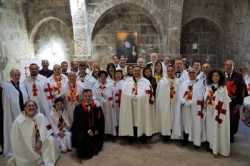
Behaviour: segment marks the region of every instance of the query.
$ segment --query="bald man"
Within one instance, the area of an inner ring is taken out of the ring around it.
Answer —
[[[145,66],[150,66],[152,70],[152,73],[154,73],[154,71],[155,65],[158,60],[159,55],[156,53],[154,52],[150,54],[150,62],[146,64],[148,65]]]
[[[235,64],[233,60],[232,60],[229,59],[224,62],[224,68],[226,79],[226,84],[228,92],[228,94],[232,101],[231,100],[230,107],[230,138],[231,142],[234,142],[234,135],[237,133],[239,124],[240,114],[240,110],[242,103],[243,105],[244,98],[247,94],[247,90],[246,85],[244,81],[243,76],[239,73],[235,71]]]
[[[47,60],[42,60],[41,65],[42,65],[42,69],[39,71],[39,75],[40,74],[48,78],[53,74],[53,71],[49,69],[49,61]]]

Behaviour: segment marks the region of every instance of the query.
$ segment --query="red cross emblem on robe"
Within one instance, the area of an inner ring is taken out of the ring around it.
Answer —
[[[47,83],[47,88],[44,89],[45,92],[48,93],[47,99],[50,100],[54,99],[53,98],[53,93],[52,95],[53,89],[53,87],[52,89],[49,83]]]
[[[36,122],[33,123],[35,123],[34,126],[34,148],[36,152],[40,154],[42,152],[38,151],[37,150],[35,147],[39,144],[42,144],[41,137],[40,133],[39,128]]]
[[[149,95],[149,103],[152,104],[154,103],[154,99],[153,90],[151,86],[150,85],[150,90],[146,90],[146,94]]]
[[[229,97],[231,97],[235,95],[236,90],[236,86],[234,82],[235,81],[229,80],[226,82],[226,84]]]
[[[188,101],[192,100],[192,99],[193,91],[192,93],[193,89],[193,85],[189,85],[187,90],[184,95],[184,98],[185,96],[186,100],[190,100]]]
[[[223,108],[223,102],[219,101],[216,106],[215,109],[217,110],[217,114],[215,118],[215,119],[220,125],[223,121],[222,118],[220,116],[221,114],[225,115],[226,114],[226,110],[224,109]]]
[[[106,87],[105,85],[101,84],[99,87],[101,97],[102,96],[104,96],[104,91]]]
[[[119,91],[115,93],[115,103],[119,105],[120,107],[121,100],[121,96],[122,90],[117,90]]]
[[[204,101],[202,100],[198,100],[197,103],[198,106],[200,106],[199,110],[197,115],[200,116],[201,119],[203,119],[204,115],[203,111],[204,105]]]
[[[38,91],[37,87],[35,83],[33,83],[32,88],[32,96],[38,96]]]
[[[65,122],[62,115],[60,115],[60,117],[58,121],[58,127],[59,131],[63,131],[63,130],[65,127]]]
[[[132,89],[132,94],[134,95],[138,95],[138,90],[137,83],[135,81],[134,86]]]
[[[215,97],[213,91],[209,91],[207,97],[207,104],[209,105],[213,105],[214,101],[215,101]]]
[[[72,86],[74,87],[70,87],[68,95],[68,101],[72,102],[79,101],[79,95],[78,95],[76,86]]]
[[[173,99],[175,96],[176,90],[175,92],[175,88],[172,84],[170,87],[170,99]]]
[[[55,74],[54,76],[55,84],[53,88],[55,94],[58,95],[61,93],[61,88],[62,84],[61,86],[61,80],[62,80],[60,75],[56,76]]]

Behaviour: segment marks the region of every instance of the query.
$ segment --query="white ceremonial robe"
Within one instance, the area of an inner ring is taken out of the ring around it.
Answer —
[[[20,166],[35,166],[40,165],[42,161],[46,166],[51,166],[55,165],[56,161],[58,158],[58,153],[54,143],[54,138],[48,132],[46,128],[47,121],[43,114],[38,113],[33,119],[27,118],[24,114],[20,114],[17,118],[13,124],[13,127],[11,131],[11,141],[13,148],[14,156],[13,156],[11,164],[15,163],[15,165]],[[35,133],[35,123],[37,124],[39,131],[42,144],[42,147],[41,154],[39,154],[35,151],[34,147]]]
[[[47,78],[39,74],[35,80],[32,80],[31,77],[27,77],[23,82],[26,94],[26,97],[27,95],[28,99],[33,100],[37,103],[39,112],[43,113],[45,116],[49,117],[50,113],[50,107],[51,105],[49,101],[48,103],[47,95],[44,90],[48,83]],[[34,86],[35,84],[35,88]]]
[[[180,89],[180,97],[182,105],[181,106],[182,119],[183,125],[183,132],[189,135],[188,140],[197,146],[200,146],[203,141],[205,141],[204,134],[204,128],[203,126],[205,122],[204,121],[204,113],[203,104],[205,92],[205,87],[201,81],[197,80],[191,81],[191,80],[184,81]],[[187,95],[184,95],[187,93],[188,89],[189,86],[193,86],[192,91],[191,99],[188,99]]]
[[[114,86],[113,97],[114,109],[115,119],[116,127],[120,126],[119,125],[119,119],[120,111],[121,97],[122,91],[124,84],[125,81],[124,80],[120,80],[120,81],[115,82]]]
[[[211,90],[212,92],[211,86],[208,86],[206,90],[205,96],[206,108],[206,122],[207,140],[209,143],[210,147],[215,155],[221,154],[221,155],[225,156],[229,156],[230,154],[230,115],[229,104],[231,101],[230,97],[228,95],[226,87],[219,87],[216,92],[211,95]]]
[[[154,113],[151,109],[149,101],[150,97],[147,93],[147,91],[151,91],[151,86],[150,82],[146,79],[142,77],[137,82],[137,88],[136,87],[132,76],[125,81],[122,91],[120,110],[119,127],[119,135],[122,136],[134,136],[133,127],[137,127],[137,136],[139,137],[143,135],[144,134],[147,136],[151,136],[155,133],[154,129],[155,129],[153,120],[154,114]],[[134,93],[135,89],[137,89],[137,93],[137,94]]]
[[[158,128],[158,129],[163,136],[170,136],[174,139],[180,138],[182,134],[181,133],[181,116],[179,106],[180,108],[180,101],[177,95],[179,92],[179,87],[180,87],[178,79],[171,79],[164,77],[159,81],[157,88],[156,95],[156,110],[157,116],[156,120]],[[171,90],[173,93],[173,95],[170,94]],[[171,89],[172,86],[172,91]]]
[[[63,95],[65,98],[65,103],[66,103],[65,105],[66,109],[65,113],[67,117],[68,121],[70,125],[70,128],[73,122],[73,118],[74,112],[75,107],[80,103],[82,97],[82,93],[84,89],[79,81],[77,81],[76,84],[76,90],[75,92],[71,92],[70,87],[68,82],[63,90]]]
[[[114,82],[111,80],[107,80],[105,84],[104,85],[102,84],[98,81],[94,89],[94,94],[95,98],[100,105],[103,111],[104,116],[105,120],[105,129],[104,133],[107,134],[109,134],[115,136],[117,135],[116,130],[117,124],[118,126],[116,119],[116,114],[114,110],[113,100]]]
[[[178,77],[180,84],[181,84],[186,81],[189,80],[188,71],[187,70],[183,70],[179,78]]]
[[[5,156],[7,156],[7,157],[12,155],[12,149],[10,139],[10,132],[12,125],[14,121],[18,116],[21,112],[19,101],[19,93],[18,91],[10,81],[8,81],[3,83],[2,83],[1,87],[3,88],[3,92],[2,97],[3,102],[4,118],[3,117],[4,123],[4,151],[3,151]],[[22,83],[20,86],[20,89],[22,93],[24,102],[25,102],[26,99],[27,101],[24,90]]]
[[[65,152],[72,149],[71,140],[71,134],[69,130],[70,125],[68,121],[67,117],[65,113],[65,110],[61,111],[56,111],[54,108],[51,112],[52,125],[54,136],[56,140],[57,147],[63,152]],[[62,129],[59,128],[60,124],[59,121],[61,116],[62,116],[64,123],[64,127],[60,128]],[[62,132],[66,135],[63,138],[59,137],[58,134],[60,132]]]
[[[250,95],[250,75],[246,75],[244,78],[245,82],[247,87],[248,95]]]
[[[83,78],[81,78],[78,74],[78,79],[77,77],[78,81],[83,85],[81,86],[85,88],[83,89],[89,89],[93,90],[96,83],[97,82],[95,78],[89,74],[85,74],[87,75]]]
[[[48,81],[50,85],[53,90],[53,99],[57,98],[63,95],[63,89],[65,89],[67,82],[68,84],[68,80],[67,76],[66,76],[63,74],[60,75],[60,80],[62,80],[58,83],[60,84],[59,86],[55,79],[53,74],[52,76],[48,78]]]

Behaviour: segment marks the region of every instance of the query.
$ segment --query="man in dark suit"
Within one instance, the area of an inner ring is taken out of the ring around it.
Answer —
[[[226,84],[228,92],[228,94],[232,101],[231,100],[230,107],[230,138],[231,142],[234,142],[234,135],[237,133],[239,125],[240,113],[240,109],[243,103],[244,99],[244,98],[247,94],[247,90],[246,85],[244,81],[243,76],[239,73],[235,71],[234,66],[235,66],[233,61],[231,60],[226,60],[224,63],[224,67],[226,80]]]

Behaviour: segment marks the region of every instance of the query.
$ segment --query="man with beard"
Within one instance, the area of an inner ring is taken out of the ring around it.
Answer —
[[[23,85],[28,98],[33,100],[37,103],[38,107],[38,110],[46,116],[49,117],[49,109],[50,111],[48,99],[52,97],[50,96],[45,96],[48,94],[45,94],[45,90],[48,86],[48,83],[47,78],[39,74],[39,68],[37,64],[33,63],[29,65],[30,75],[31,76],[27,77],[23,82]]]
[[[176,59],[175,62],[175,71],[176,79],[177,77],[180,81],[180,83],[182,83],[187,80],[188,80],[188,74],[187,70],[184,69],[184,65],[182,60],[180,59]]]
[[[87,62],[83,61],[80,61],[79,64],[79,71],[77,77],[78,80],[85,89],[88,88],[88,89],[92,89],[94,86],[96,82],[96,81],[91,75],[87,73],[88,66]]]
[[[120,136],[131,136],[135,138],[143,136],[145,138],[145,136],[151,136],[154,134],[153,115],[154,112],[150,109],[152,104],[154,103],[153,93],[150,82],[141,75],[141,70],[140,66],[135,66],[133,69],[133,76],[127,79],[124,84],[122,91],[121,100],[120,112],[119,131]],[[144,138],[142,141],[146,141]]]
[[[168,66],[167,71],[167,75],[165,76],[159,81],[157,89],[156,98],[156,110],[157,118],[156,120],[157,126],[160,132],[163,137],[163,140],[166,141],[170,140],[170,138],[176,139],[180,139],[181,137],[181,127],[180,106],[180,101],[177,95],[178,93],[179,95],[179,90],[180,86],[179,81],[175,76],[175,71],[173,66]]]
[[[104,118],[103,113],[100,107],[97,107],[94,101],[92,91],[89,89],[85,89],[83,92],[83,98],[82,102],[78,105],[76,107],[74,111],[74,118],[71,131],[72,131],[72,144],[76,149],[77,155],[79,159],[88,159],[94,156],[95,155],[102,149],[104,136]]]

